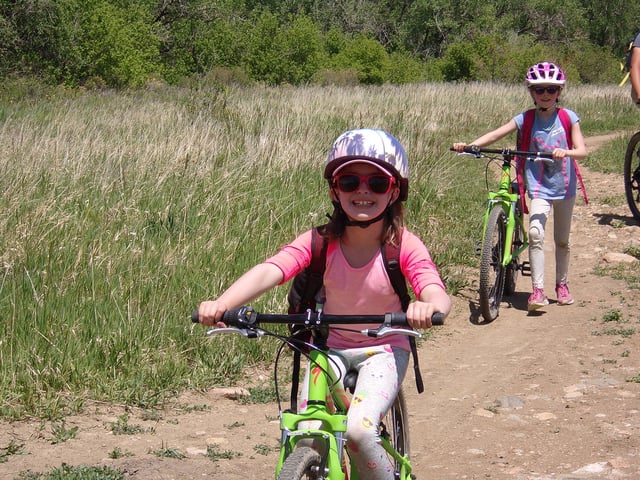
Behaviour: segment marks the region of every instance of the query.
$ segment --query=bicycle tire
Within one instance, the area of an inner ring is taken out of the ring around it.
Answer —
[[[493,321],[498,315],[504,289],[505,269],[502,265],[506,230],[506,215],[501,205],[495,204],[490,211],[485,229],[481,256],[479,292],[481,314],[486,321]]]
[[[625,157],[624,168],[624,182],[626,199],[633,216],[638,221],[640,221],[640,136],[640,132],[636,132],[629,141]]]
[[[505,274],[504,289],[503,294],[507,296],[511,295],[515,292],[518,274],[520,267],[519,257],[513,257],[511,263],[506,267]],[[523,233],[521,225],[516,222],[513,235],[512,244],[512,252],[522,245]]]
[[[321,456],[317,451],[310,447],[299,447],[294,450],[286,459],[283,464],[278,476],[278,480],[302,480],[300,479],[315,480],[326,477],[320,474],[319,469],[321,462]]]
[[[399,454],[408,458],[410,455],[410,441],[408,425],[408,412],[404,393],[401,387],[392,406],[381,421],[381,428],[383,425],[389,437],[390,443]],[[400,473],[400,467],[394,459],[390,457],[390,461],[395,464],[396,475]]]

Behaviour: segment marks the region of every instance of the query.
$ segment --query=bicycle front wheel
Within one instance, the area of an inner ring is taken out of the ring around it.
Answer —
[[[321,462],[321,455],[311,447],[298,447],[285,460],[278,476],[278,480],[299,480],[303,479],[316,480],[320,479],[324,477],[319,470]]]
[[[504,256],[504,250],[506,231],[506,215],[501,205],[497,204],[490,211],[485,229],[481,256],[479,294],[481,314],[486,321],[492,321],[498,316],[499,308],[504,289],[505,269],[502,264]]]
[[[640,221],[640,132],[636,132],[632,137],[628,145],[625,157],[624,168],[624,181],[626,198],[630,209],[635,219]]]

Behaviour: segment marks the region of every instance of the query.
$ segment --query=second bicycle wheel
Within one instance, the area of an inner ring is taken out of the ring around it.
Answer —
[[[392,406],[387,413],[382,419],[380,425],[380,435],[388,438],[391,444],[400,455],[409,457],[410,453],[410,448],[408,424],[408,413],[404,394],[401,387]],[[397,479],[400,472],[399,466],[392,457],[390,461],[395,464],[396,477]]]
[[[503,291],[504,295],[512,295],[515,291],[520,266],[519,257],[514,257],[510,263],[506,268],[505,273],[504,289]],[[512,252],[516,250],[522,246],[523,233],[521,225],[516,222],[513,235],[512,244]]]
[[[624,168],[624,181],[626,198],[630,209],[635,219],[640,221],[640,132],[636,132],[632,137],[628,145],[625,157]]]
[[[506,227],[506,215],[501,205],[495,204],[489,214],[483,240],[481,257],[480,272],[479,299],[481,314],[486,321],[492,321],[497,317],[504,289],[505,269],[502,265],[505,241]]]

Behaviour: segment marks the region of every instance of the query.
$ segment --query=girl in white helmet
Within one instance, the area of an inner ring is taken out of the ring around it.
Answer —
[[[334,143],[327,158],[324,171],[334,209],[328,224],[320,229],[327,242],[323,313],[329,314],[380,314],[403,311],[400,300],[391,284],[383,262],[381,245],[386,242],[400,245],[400,268],[415,294],[417,300],[409,304],[406,314],[411,327],[422,329],[431,327],[431,317],[435,312],[450,313],[451,301],[425,244],[403,226],[403,203],[408,194],[408,164],[405,150],[395,137],[382,130],[360,129],[344,132]],[[373,480],[393,480],[393,467],[378,439],[378,422],[391,406],[399,390],[409,362],[409,343],[406,336],[400,335],[378,339],[339,330],[331,330],[327,342],[332,357],[341,371],[358,370],[359,374],[355,392],[358,402],[353,402],[348,414],[347,441],[351,459],[357,467],[361,477]],[[199,321],[206,325],[218,324],[226,310],[244,305],[268,290],[290,280],[310,264],[312,250],[310,230],[303,233],[273,256],[249,270],[215,300],[202,302],[199,308]],[[300,408],[305,409],[305,399],[301,397]]]
[[[487,146],[517,130],[519,139],[518,150],[551,152],[555,161],[551,163],[527,161],[524,165],[524,181],[531,204],[529,208],[529,258],[532,275],[532,292],[528,300],[528,310],[533,311],[550,304],[544,292],[544,240],[546,223],[552,207],[554,211],[554,234],[556,267],[555,274],[555,288],[558,305],[571,305],[574,301],[568,287],[568,276],[570,252],[569,241],[572,215],[577,189],[577,183],[581,181],[576,161],[585,158],[587,153],[577,114],[569,109],[559,109],[557,105],[566,81],[565,74],[559,66],[549,62],[541,62],[530,67],[526,73],[525,84],[536,108],[528,112],[522,112],[500,127],[477,138],[470,144],[482,147]],[[455,150],[461,152],[467,143],[460,142],[452,144]]]

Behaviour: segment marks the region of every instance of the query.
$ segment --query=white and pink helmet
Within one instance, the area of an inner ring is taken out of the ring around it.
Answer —
[[[367,129],[357,129],[344,132],[335,141],[328,155],[325,166],[324,177],[330,181],[335,171],[346,164],[355,161],[365,161],[373,163],[387,171],[396,178],[400,186],[399,201],[406,201],[408,194],[408,185],[409,169],[407,155],[403,147],[397,138],[383,130]]]
[[[546,62],[541,62],[530,67],[527,72],[525,79],[526,88],[539,85],[554,85],[562,87],[565,85],[566,81],[565,75],[562,69],[554,63]]]

